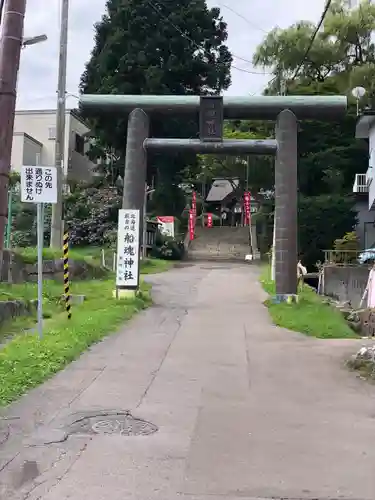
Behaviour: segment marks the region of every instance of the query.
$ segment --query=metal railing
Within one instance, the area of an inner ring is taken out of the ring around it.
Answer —
[[[369,187],[368,189],[367,176],[366,174],[356,174],[355,179],[353,186],[353,193],[368,193]]]
[[[343,266],[356,266],[365,265],[361,261],[360,255],[365,252],[362,250],[323,250],[324,254],[324,263],[325,265],[329,264]]]

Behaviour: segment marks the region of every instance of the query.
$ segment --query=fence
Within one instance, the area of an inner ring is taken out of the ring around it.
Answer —
[[[362,253],[363,255],[363,250],[323,250],[324,254],[324,264],[333,264],[345,266],[360,266],[360,257]]]
[[[358,308],[362,297],[366,287],[369,274],[369,270],[367,266],[355,266],[333,265],[325,264],[323,268],[322,291],[323,294],[334,298],[342,302],[349,302],[353,308]]]

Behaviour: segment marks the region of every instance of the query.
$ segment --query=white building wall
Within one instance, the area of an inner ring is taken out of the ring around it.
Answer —
[[[373,208],[375,201],[375,181],[374,177],[375,167],[375,126],[372,126],[369,132],[369,167],[367,171],[367,178],[369,185],[369,209]]]
[[[23,139],[20,135],[27,134],[42,144],[40,162],[41,165],[47,166],[54,165],[55,161],[56,114],[56,110],[38,110],[34,112],[30,111],[16,111],[15,118],[14,132],[12,154],[12,168],[19,172],[23,161]],[[66,113],[65,141],[64,154],[64,174],[67,175],[68,173],[68,165],[75,147],[75,134],[77,133],[82,136],[89,132],[89,128],[68,111]],[[26,155],[29,157],[33,154],[33,147],[28,143]],[[79,162],[79,169],[81,171],[83,163]],[[73,161],[72,165],[75,170],[75,164]],[[75,174],[75,172],[69,172],[71,174]],[[82,178],[82,175],[77,176]]]
[[[90,130],[81,120],[77,119],[74,115],[70,115],[69,119],[69,123],[67,123],[69,138],[67,158],[68,163],[69,175],[71,178],[77,181],[89,181],[92,176],[93,164],[84,153],[84,156],[75,150],[76,144],[76,134],[82,137],[85,137],[84,152],[85,154],[88,149],[88,139],[86,136]],[[71,169],[73,165],[75,169]]]
[[[41,165],[42,152],[43,148],[42,145],[37,143],[30,138],[24,135],[23,156],[23,165]]]
[[[13,136],[12,146],[11,169],[16,172],[20,172],[23,161],[24,133],[15,133]]]
[[[16,112],[14,131],[16,133],[25,133],[32,137],[43,145],[40,163],[45,166],[54,165],[55,142],[53,138],[54,136],[53,131],[55,127],[56,116],[54,111],[44,111],[42,110],[34,113],[20,111]]]

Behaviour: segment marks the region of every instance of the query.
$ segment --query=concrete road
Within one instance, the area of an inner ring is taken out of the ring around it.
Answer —
[[[361,345],[356,341],[318,341],[273,326],[262,303],[265,297],[258,283],[256,268],[240,265],[196,264],[153,277],[155,306],[140,315],[120,332],[96,346],[65,370],[12,406],[0,428],[0,499],[7,500],[236,500],[272,499],[375,500],[375,388],[357,378],[344,368],[344,360]],[[127,410],[135,417],[146,420],[149,424],[130,420]]]

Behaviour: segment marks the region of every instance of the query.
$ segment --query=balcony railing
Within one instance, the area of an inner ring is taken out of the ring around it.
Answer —
[[[369,187],[368,189],[367,176],[366,174],[356,174],[355,179],[353,186],[353,193],[368,193]]]

